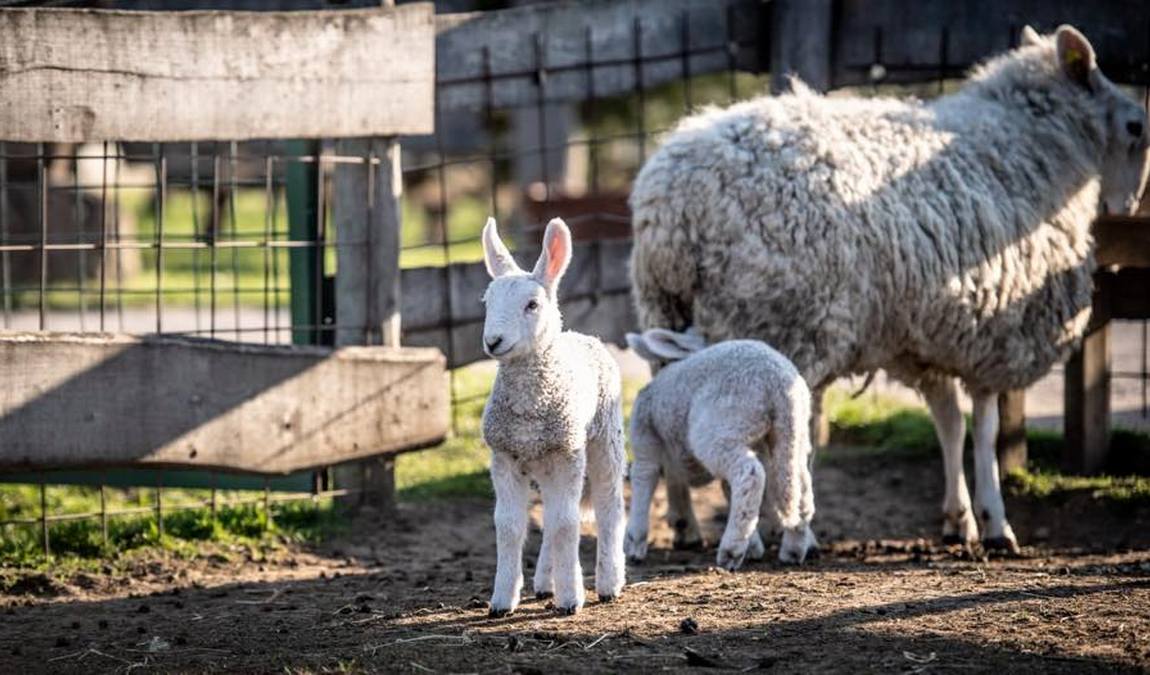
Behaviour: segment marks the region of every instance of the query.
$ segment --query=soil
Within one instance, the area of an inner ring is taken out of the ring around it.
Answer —
[[[1106,505],[1083,494],[1060,502],[1008,499],[1008,513],[1024,546],[1021,558],[987,558],[938,544],[941,475],[937,461],[884,460],[871,457],[818,467],[816,531],[823,545],[823,556],[798,568],[781,566],[770,557],[732,574],[713,568],[714,551],[672,551],[670,529],[657,527],[650,560],[628,569],[630,584],[620,599],[607,605],[592,601],[575,617],[558,617],[541,601],[528,599],[511,618],[488,619],[486,603],[495,568],[490,501],[462,499],[406,504],[388,519],[367,513],[356,520],[349,534],[318,547],[289,547],[264,558],[213,546],[189,561],[159,552],[125,572],[87,573],[64,578],[24,572],[0,599],[0,673],[170,671],[187,672],[620,672],[700,669],[785,672],[847,671],[1146,672],[1150,665],[1150,507]],[[714,486],[696,493],[697,508],[713,542],[721,529],[721,492]],[[583,542],[584,570],[593,570],[591,525]],[[527,556],[529,574],[540,536],[529,537]]]

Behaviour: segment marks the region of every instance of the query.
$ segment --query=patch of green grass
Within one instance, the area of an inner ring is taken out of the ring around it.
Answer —
[[[870,453],[898,454],[902,456],[937,456],[940,450],[931,419],[925,409],[909,406],[900,401],[886,397],[867,395],[852,399],[846,389],[834,388],[829,391],[824,403],[828,417],[832,444]],[[842,449],[836,448],[826,454],[831,457],[842,454]]]
[[[90,517],[49,523],[51,558],[43,555],[42,531],[38,522],[0,527],[0,567],[80,567],[140,549],[159,548],[171,551],[191,551],[195,542],[243,543],[260,547],[276,546],[288,542],[317,541],[339,530],[343,524],[330,502],[313,503],[309,500],[272,503],[272,518],[269,522],[261,504],[221,504],[215,520],[203,503],[209,493],[205,490],[164,489],[163,533],[153,511],[155,492],[153,488],[138,489],[107,489],[106,494],[108,511],[130,508],[146,509],[139,513],[109,517],[106,544],[99,517]],[[80,486],[49,486],[46,493],[48,512],[54,515],[96,514],[100,506],[98,490]],[[27,485],[0,485],[0,519],[36,519],[40,508],[39,487]],[[227,498],[237,501],[261,498],[261,492],[236,491],[227,493]],[[183,505],[200,507],[168,510]]]
[[[1091,498],[1123,505],[1150,504],[1150,476],[1078,476],[1061,474],[1057,472],[1031,468],[1030,470],[1019,469],[1011,472],[1007,478],[1007,486],[1012,494],[1037,499],[1050,499],[1063,500],[1078,494],[1088,494]]]

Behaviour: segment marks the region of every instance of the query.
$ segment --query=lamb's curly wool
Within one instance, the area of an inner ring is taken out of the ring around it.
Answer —
[[[1031,384],[1068,353],[1085,328],[1091,304],[1093,249],[1089,228],[1103,198],[1114,210],[1129,209],[1143,182],[1146,162],[1145,112],[1097,71],[1089,42],[1065,26],[1053,36],[1041,37],[1027,29],[1024,46],[979,66],[959,92],[931,101],[823,97],[797,86],[794,95],[760,98],[686,119],[642,168],[632,193],[634,244],[632,275],[641,327],[696,328],[710,341],[742,337],[761,338],[792,359],[817,395],[836,377],[882,369],[934,396],[940,408],[950,409],[949,379],[958,375],[973,394],[985,396]],[[960,530],[970,537],[968,513]]]
[[[812,450],[809,435],[810,391],[793,365],[782,354],[755,340],[734,340],[680,354],[666,354],[656,340],[675,340],[676,335],[656,328],[641,335],[627,334],[628,343],[643,357],[664,366],[637,396],[632,409],[631,431],[634,460],[631,471],[632,497],[625,547],[630,558],[641,561],[646,555],[651,498],[660,474],[683,480],[689,466],[699,462],[707,472],[730,485],[730,514],[717,556],[718,565],[733,569],[741,565],[745,555],[756,559],[766,552],[757,530],[761,510],[785,531],[778,558],[784,562],[799,563],[816,544],[810,525],[815,509],[808,461]],[[668,355],[678,360],[666,364]]]
[[[499,239],[493,219],[483,230],[485,261],[493,279],[485,293],[486,311],[483,336],[485,351],[500,362],[495,382],[484,410],[482,428],[484,441],[492,450],[491,474],[496,496],[495,520],[498,562],[491,603],[492,615],[504,615],[517,609],[522,583],[522,552],[527,529],[527,512],[531,481],[537,483],[544,506],[543,541],[534,575],[534,591],[538,596],[554,595],[558,611],[572,614],[584,604],[583,579],[578,550],[581,495],[586,481],[595,512],[598,534],[595,586],[601,601],[617,597],[624,584],[623,529],[623,482],[626,461],[622,426],[621,385],[617,364],[599,339],[563,330],[556,290],[571,258],[571,237],[566,225],[557,218],[546,229],[543,251],[532,274],[521,270]]]

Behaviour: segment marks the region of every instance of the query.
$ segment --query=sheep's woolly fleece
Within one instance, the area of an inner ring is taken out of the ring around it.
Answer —
[[[913,385],[937,376],[960,375],[972,391],[994,392],[1027,386],[1068,353],[1088,321],[1094,264],[1089,226],[1098,209],[1102,155],[1107,143],[1104,111],[1058,72],[1050,40],[993,59],[978,69],[960,91],[925,105],[919,101],[821,97],[799,86],[793,95],[760,98],[686,119],[642,169],[631,197],[635,242],[632,273],[641,327],[681,329],[692,324],[710,341],[739,337],[762,338],[792,359],[815,390],[838,376],[884,368]]]

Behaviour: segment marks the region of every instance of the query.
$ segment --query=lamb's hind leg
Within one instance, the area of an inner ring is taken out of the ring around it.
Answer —
[[[604,433],[604,438],[593,440],[588,446],[587,469],[597,528],[597,550],[595,579],[596,591],[601,602],[608,602],[614,599],[621,593],[625,580],[624,543],[624,526],[625,510],[623,492],[623,478],[627,467],[622,428],[622,414],[620,410],[616,419]]]
[[[920,389],[925,398],[931,413],[943,455],[945,483],[943,536],[944,543],[959,543],[968,544],[977,540],[977,526],[971,510],[971,502],[964,474],[962,457],[965,423],[959,406],[956,382],[952,377],[931,382]]]
[[[1004,550],[1017,554],[1019,549],[1014,533],[1005,516],[1005,509],[1000,488],[1000,477],[995,444],[998,431],[998,407],[997,396],[993,394],[977,393],[972,396],[973,405],[975,480],[977,510],[983,526],[982,541],[986,549]]]
[[[742,565],[751,544],[751,538],[757,534],[757,527],[765,483],[765,471],[757,456],[748,447],[742,447],[732,452],[724,467],[726,476],[731,488],[730,511],[717,556],[717,564],[729,570],[737,569]]]

